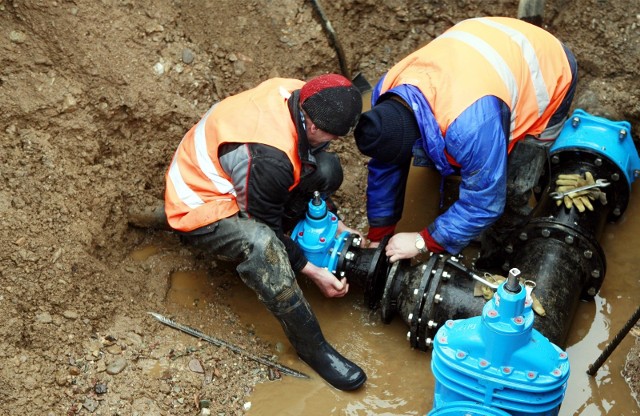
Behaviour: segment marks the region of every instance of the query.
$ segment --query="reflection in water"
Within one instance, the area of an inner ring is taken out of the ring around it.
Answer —
[[[159,250],[159,248],[155,246],[146,246],[138,249],[131,253],[131,258],[136,261],[142,262],[146,260],[150,257],[157,253]]]
[[[280,359],[297,363],[312,376],[312,380],[303,382],[286,378],[280,381],[258,385],[250,398],[252,407],[248,414],[263,415],[337,414],[352,415],[421,415],[431,407],[433,382],[429,367],[429,358],[426,354],[409,349],[405,337],[407,329],[399,320],[389,325],[382,324],[376,314],[372,314],[364,305],[362,292],[352,287],[346,299],[324,299],[312,284],[302,286],[319,320],[324,333],[333,346],[367,371],[368,380],[363,389],[349,393],[338,391],[326,383],[296,357],[295,352],[286,339],[275,319],[263,331],[262,337],[273,343],[282,341],[287,347]],[[248,302],[247,296],[235,290],[232,306],[242,319],[250,319],[257,307],[263,307],[255,301]],[[261,334],[261,329],[256,326],[256,332]]]
[[[289,377],[259,385],[248,399],[253,404],[247,414],[264,416],[277,415],[426,415],[432,408],[434,381],[430,368],[430,354],[410,349],[406,336],[408,328],[398,317],[389,325],[382,324],[378,311],[369,311],[364,304],[361,289],[352,286],[346,299],[324,299],[314,285],[300,282],[320,322],[326,338],[341,352],[365,369],[369,378],[363,389],[349,393],[336,390],[317,377],[309,367],[298,359],[278,323],[257,300],[254,293],[237,280],[229,302],[242,321],[255,327],[256,334],[274,346],[273,354],[279,354],[279,362],[311,375],[312,380],[302,380]],[[630,205],[619,223],[607,225],[601,241],[607,257],[607,275],[600,292],[593,302],[581,303],[575,316],[567,343],[571,370],[566,396],[560,411],[560,416],[640,415],[640,411],[621,374],[627,353],[635,339],[628,334],[593,378],[585,371],[631,316],[640,298],[640,263],[636,247],[640,246],[640,189],[635,185]],[[427,222],[421,214],[434,215],[437,210],[437,185],[438,181],[421,170],[411,172],[404,218],[398,231],[407,231],[424,226]],[[190,307],[197,306],[200,301],[211,301],[210,283],[205,274],[180,272],[173,275],[168,301]],[[418,182],[422,188],[426,179],[430,192],[411,192]],[[276,344],[284,345],[284,350],[276,351]]]

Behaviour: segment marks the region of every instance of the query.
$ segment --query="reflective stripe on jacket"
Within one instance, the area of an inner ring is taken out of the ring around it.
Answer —
[[[212,107],[207,113],[183,138],[174,156],[166,175],[165,206],[168,222],[173,229],[185,232],[194,230],[235,214],[239,211],[234,185],[219,163],[218,156],[219,146],[224,143],[258,143],[273,146],[286,154],[294,167],[294,182],[290,189],[294,188],[300,180],[301,162],[298,152],[298,139],[296,129],[288,108],[287,101],[292,92],[303,87],[304,81],[277,78],[265,81],[256,87],[225,99]]]
[[[535,26],[517,19],[499,17],[468,19],[457,24],[430,43],[402,60],[387,73],[381,88],[381,94],[398,85],[408,84],[417,86],[430,104],[443,135],[447,132],[448,127],[463,111],[480,98],[486,96],[496,96],[508,105],[511,111],[510,148],[526,135],[537,135],[542,132],[567,92],[572,79],[570,67],[561,43],[553,35]]]
[[[372,94],[372,107],[392,93],[401,97],[413,110],[422,136],[414,147],[415,163],[426,162],[445,176],[456,172],[451,164],[460,166],[461,181],[459,200],[428,227],[430,236],[450,253],[458,253],[503,213],[506,200],[506,168],[507,154],[516,142],[526,135],[536,135],[543,131],[569,89],[572,79],[571,68],[562,44],[549,33],[533,25],[511,18],[479,18],[461,22],[427,45],[399,62],[378,82]],[[388,165],[372,160],[369,164],[369,184],[367,190],[367,212],[370,227],[383,227],[397,224],[402,214],[408,167]]]

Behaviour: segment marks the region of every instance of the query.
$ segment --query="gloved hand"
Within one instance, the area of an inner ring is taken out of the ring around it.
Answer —
[[[591,201],[599,200],[604,205],[607,203],[606,194],[598,188],[590,189],[571,194],[556,202],[558,206],[564,203],[569,210],[574,204],[579,212],[584,212],[585,208],[594,211]],[[586,171],[583,176],[579,174],[563,174],[559,175],[556,181],[557,188],[556,189],[557,192],[568,192],[579,187],[596,184],[591,172]]]

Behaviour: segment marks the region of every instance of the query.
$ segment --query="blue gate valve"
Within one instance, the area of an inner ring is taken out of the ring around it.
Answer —
[[[569,374],[569,362],[567,353],[551,342],[533,327],[534,316],[531,293],[536,283],[528,281],[523,285],[518,281],[519,269],[510,270],[508,279],[499,286],[492,299],[485,304],[481,316],[459,320],[448,320],[436,333],[432,353],[431,368],[435,378],[434,407],[428,416],[443,415],[499,415],[506,414],[519,416],[528,415],[557,415],[565,393]],[[491,413],[485,409],[494,409]]]
[[[328,210],[325,200],[321,198],[320,194],[316,191],[309,203],[305,219],[299,222],[293,230],[291,234],[292,239],[301,247],[309,261],[316,266],[326,268],[334,274],[338,273],[338,263],[342,252],[350,233],[346,231],[337,236],[338,224],[339,220],[337,216]],[[347,251],[346,256],[353,255]]]

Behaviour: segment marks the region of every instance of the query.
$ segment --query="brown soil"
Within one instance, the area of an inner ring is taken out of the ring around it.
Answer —
[[[275,76],[305,79],[324,72],[340,72],[337,56],[309,2],[289,0],[260,1],[128,0],[76,1],[0,0],[0,173],[0,317],[0,413],[10,415],[35,414],[196,414],[199,399],[211,399],[212,414],[243,414],[243,399],[256,383],[269,377],[263,367],[221,348],[199,349],[198,343],[155,323],[145,312],[152,310],[170,314],[188,325],[217,327],[227,340],[262,355],[274,351],[233,314],[225,299],[228,279],[235,279],[228,266],[193,257],[171,233],[129,227],[127,211],[151,205],[163,195],[163,176],[177,143],[213,102]],[[630,120],[636,136],[640,130],[640,2],[636,0],[547,1],[546,28],[570,45],[582,67],[576,106],[616,120]],[[389,66],[461,19],[484,15],[516,15],[517,1],[334,0],[321,2],[337,33],[352,73],[362,72],[372,84]],[[168,311],[166,299],[172,271],[210,269],[217,302],[194,314],[184,310]],[[336,146],[343,156],[347,180],[336,198],[348,225],[363,227],[365,162],[348,139]],[[131,259],[131,252],[149,244],[158,249],[153,256],[140,260]],[[637,392],[638,385],[637,351],[627,375]],[[207,370],[204,376],[188,368],[196,358]],[[122,370],[114,367],[120,358],[127,366]]]

